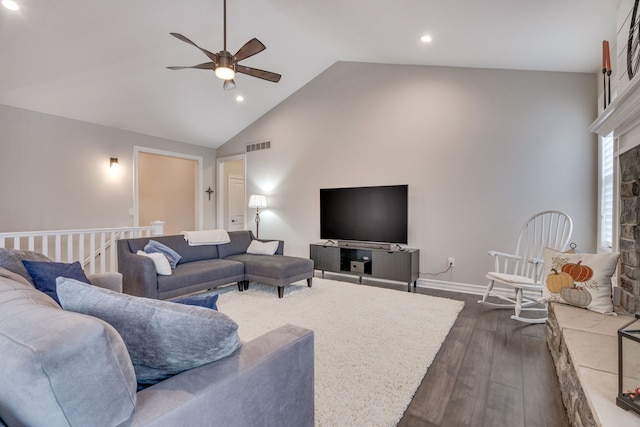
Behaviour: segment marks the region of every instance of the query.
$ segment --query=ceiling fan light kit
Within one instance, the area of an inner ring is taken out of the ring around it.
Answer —
[[[191,66],[174,66],[166,67],[172,70],[181,70],[186,68],[213,70],[216,76],[224,81],[223,86],[224,90],[234,89],[236,86],[234,79],[237,72],[276,83],[282,78],[280,74],[241,65],[239,62],[265,50],[266,46],[255,37],[243,45],[233,57],[227,50],[226,43],[226,0],[223,3],[224,24],[223,35],[224,37],[223,50],[217,53],[213,53],[197,45],[191,40],[179,33],[169,33],[180,40],[197,48],[203,52],[211,61],[197,65]]]
[[[226,81],[229,80],[233,80],[235,76],[235,72],[233,69],[226,67],[217,67],[215,70],[215,75],[219,78]]]

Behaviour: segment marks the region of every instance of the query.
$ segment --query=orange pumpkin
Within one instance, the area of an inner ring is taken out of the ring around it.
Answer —
[[[548,290],[553,293],[556,294],[560,293],[563,288],[572,287],[574,282],[572,276],[567,273],[562,272],[552,269],[553,273],[548,275],[546,279],[546,285]]]
[[[585,282],[593,277],[593,270],[589,267],[585,265],[581,265],[582,260],[577,263],[569,263],[565,264],[562,268],[562,272],[567,273],[572,277],[574,281],[581,282]]]

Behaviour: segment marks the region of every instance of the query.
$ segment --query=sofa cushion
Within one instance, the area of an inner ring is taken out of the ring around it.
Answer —
[[[127,420],[132,413],[136,402],[136,382],[135,373],[124,342],[115,329],[102,320],[62,310],[51,298],[30,286],[0,276],[0,346],[2,352],[0,368],[0,417],[9,425],[39,425],[54,426],[85,425],[118,425]]]
[[[49,261],[42,262],[36,261],[23,260],[22,262],[31,277],[36,288],[48,295],[57,302],[59,302],[56,292],[56,278],[62,276],[75,279],[86,283],[90,283],[79,262],[69,263],[64,263]]]
[[[171,276],[158,276],[157,280],[159,292],[164,292],[176,289],[185,288],[189,286],[205,283],[227,278],[229,279],[228,283],[242,279],[245,271],[245,266],[241,263],[236,261],[219,259],[206,260],[196,261],[178,265]]]
[[[237,331],[238,325],[226,315],[210,309],[132,296],[94,287],[71,279],[58,278],[58,293],[62,306],[66,309],[94,316],[104,320],[114,326],[125,341],[136,372],[138,383],[145,385],[154,384],[180,372],[226,357],[241,346]]]
[[[32,284],[33,284],[31,277],[23,265],[22,260],[37,261],[45,262],[46,261],[52,261],[47,257],[41,253],[30,251],[26,251],[3,248],[0,248],[0,266],[20,275],[26,279]]]
[[[233,231],[228,233],[232,242],[224,244],[218,245],[218,251],[220,258],[225,258],[229,256],[244,253],[246,253],[248,247],[253,239],[253,234],[249,231]]]
[[[166,257],[172,269],[175,269],[178,262],[180,261],[181,257],[178,253],[169,247],[155,240],[149,240],[148,244],[144,248],[144,252],[149,253],[160,253]]]
[[[171,235],[169,236],[154,236],[152,239],[167,246],[178,253],[181,257],[179,264],[187,263],[200,260],[219,258],[217,245],[189,246],[183,235]],[[144,250],[145,246],[149,244],[150,238],[128,239],[130,251],[135,254],[139,250]]]
[[[245,267],[245,274],[249,276],[255,276],[266,277],[276,279],[285,279],[291,277],[302,275],[307,273],[312,274],[314,265],[312,260],[304,258],[278,255],[273,256],[265,255],[241,254],[231,256],[227,259],[242,262]]]
[[[13,280],[20,283],[33,287],[33,284],[23,277],[22,276],[7,269],[2,267],[0,267],[0,277],[1,277]]]

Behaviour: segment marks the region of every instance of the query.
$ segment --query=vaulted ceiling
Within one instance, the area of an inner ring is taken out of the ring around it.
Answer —
[[[600,69],[602,39],[615,40],[615,11],[621,0],[227,0],[227,48],[233,54],[247,41],[255,36],[268,48],[241,64],[283,74],[277,84],[239,74],[236,90],[226,91],[211,71],[193,70],[170,71],[167,65],[195,65],[209,60],[201,51],[168,35],[172,32],[179,32],[213,53],[223,49],[223,0],[190,0],[182,2],[163,0],[16,0],[22,8],[14,13],[0,6],[0,104],[13,106],[165,138],[212,147],[218,147],[337,61],[351,61],[465,67],[596,73]],[[427,44],[418,41],[422,34],[429,34],[434,41]],[[242,103],[235,100],[239,94],[245,98]]]

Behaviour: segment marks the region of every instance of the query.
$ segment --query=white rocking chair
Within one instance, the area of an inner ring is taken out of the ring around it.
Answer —
[[[547,311],[546,304],[542,308],[530,306],[541,304],[541,294],[543,285],[542,271],[543,261],[541,257],[545,247],[560,251],[564,251],[569,243],[572,232],[572,219],[566,214],[559,211],[544,211],[533,216],[525,223],[520,232],[515,253],[510,254],[494,251],[489,251],[489,255],[495,258],[495,270],[485,275],[490,281],[482,298],[478,303],[499,308],[513,308],[515,312],[512,319],[528,323],[546,323],[546,318],[534,318],[521,316],[522,311]],[[514,298],[509,298],[493,290],[495,282],[514,288],[515,294]],[[508,303],[496,303],[488,301],[488,297],[495,297]]]

